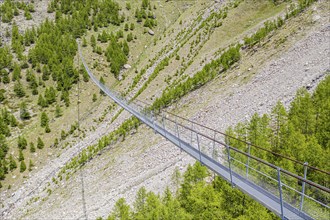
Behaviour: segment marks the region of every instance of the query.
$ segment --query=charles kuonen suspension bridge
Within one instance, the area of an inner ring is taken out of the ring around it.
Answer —
[[[145,103],[137,100],[133,101],[129,101],[115,92],[110,90],[93,75],[85,62],[79,47],[80,58],[87,72],[96,85],[107,95],[119,105],[137,118],[143,123],[187,153],[220,176],[245,193],[275,213],[283,219],[330,219],[330,190],[326,187],[307,179],[307,172],[318,172],[322,174],[325,182],[329,182],[330,178],[330,173],[309,165],[270,151],[243,141],[171,113],[164,110],[160,111],[154,112],[147,108]],[[275,165],[257,157],[250,153],[252,148],[256,150],[263,151],[293,162],[297,166],[302,166],[303,173],[299,174],[292,173],[284,168]],[[246,151],[240,150],[230,145],[230,139],[246,144]]]

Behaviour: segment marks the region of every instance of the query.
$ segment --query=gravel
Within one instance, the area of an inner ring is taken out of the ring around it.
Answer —
[[[95,158],[86,165],[80,175],[75,175],[66,182],[62,182],[45,201],[40,201],[27,205],[26,202],[30,199],[37,196],[43,197],[47,193],[42,191],[46,185],[45,179],[50,179],[58,167],[63,165],[67,159],[74,155],[74,151],[51,162],[49,167],[41,170],[35,177],[31,178],[9,198],[0,197],[5,206],[0,211],[3,219],[21,218],[26,219],[81,219],[85,217],[82,206],[81,178],[83,174],[85,199],[88,218],[104,217],[108,215],[117,199],[124,197],[131,205],[138,189],[143,186],[157,193],[162,193],[167,186],[175,188],[172,179],[172,174],[176,168],[183,172],[189,163],[195,162],[192,158],[158,135],[154,134],[151,129],[141,127],[137,133],[128,137],[125,141],[112,146],[100,156]],[[307,87],[312,90],[324,76],[325,72],[330,70],[330,26],[326,24],[313,29],[307,36],[297,42],[286,52],[270,61],[253,76],[249,81],[244,83],[234,82],[219,90],[220,79],[215,80],[207,86],[193,92],[182,99],[178,105],[179,106],[189,103],[197,110],[190,118],[205,125],[223,131],[229,126],[248,119],[256,112],[260,114],[268,113],[279,99],[288,107],[297,90],[303,86]],[[91,143],[97,136],[97,131],[90,138]],[[123,119],[128,115],[120,114]],[[38,186],[36,191],[31,190]]]

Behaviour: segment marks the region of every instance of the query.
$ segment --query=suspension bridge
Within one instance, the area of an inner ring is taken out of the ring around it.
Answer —
[[[226,180],[234,187],[236,187],[263,205],[283,219],[329,219],[330,213],[330,189],[312,181],[307,178],[307,171],[313,171],[322,173],[325,177],[325,181],[329,181],[330,177],[330,173],[311,166],[306,163],[299,162],[282,155],[271,152],[268,150],[237,139],[215,130],[189,120],[166,111],[154,112],[147,108],[145,103],[137,100],[133,101],[129,101],[117,93],[112,91],[99,81],[92,73],[88,67],[83,57],[78,42],[79,56],[88,74],[95,84],[108,96],[119,105],[157,133],[165,138]],[[299,175],[261,159],[251,154],[251,147],[268,152],[294,162],[296,166],[302,166],[303,173]],[[233,139],[242,142],[246,145],[246,152],[229,145],[227,139]]]

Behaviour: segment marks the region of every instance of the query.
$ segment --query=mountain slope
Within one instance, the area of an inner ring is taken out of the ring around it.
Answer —
[[[329,67],[329,32],[326,19],[315,17],[325,13],[321,3],[314,9],[310,9],[297,18],[292,19],[284,28],[278,31],[256,51],[244,54],[239,64],[227,73],[225,77],[220,77],[203,87],[186,96],[173,107],[173,111],[209,126],[222,130],[231,124],[250,117],[256,109],[261,113],[269,111],[278,99],[289,102],[299,87],[316,82]],[[86,205],[89,217],[105,216],[109,211],[117,198],[124,196],[128,201],[132,201],[138,188],[144,186],[157,192],[162,192],[167,184],[171,183],[171,176],[175,167],[180,166],[182,171],[187,163],[193,160],[149,130],[142,127],[136,134],[127,137],[125,141],[109,147],[103,154],[89,162],[83,169]],[[16,203],[14,209],[10,210],[12,216],[21,216],[38,218],[47,216],[51,218],[56,217],[83,217],[82,209],[73,211],[71,207],[80,207],[81,201],[80,177],[77,172],[67,182],[61,182],[59,187],[54,184],[50,187],[52,191],[48,198],[46,191],[40,193],[45,199],[38,199],[36,192],[26,197],[22,202],[34,197],[36,202],[29,207],[23,202]],[[163,84],[162,79],[155,79],[140,96],[151,98],[154,93],[159,94],[160,90],[154,89]],[[113,129],[127,117],[127,113],[122,113],[109,128],[106,123],[101,123],[105,130]],[[18,191],[13,198],[6,200],[5,204],[9,204],[15,199],[24,195]],[[175,60],[163,72],[169,73],[175,70]],[[99,137],[101,132],[97,130],[94,135],[87,137],[91,139]],[[44,181],[39,189],[41,191],[48,185]],[[167,52],[162,52],[168,55],[174,49],[166,48]],[[107,116],[105,121],[111,122],[112,116]],[[295,69],[288,61],[296,62]],[[34,178],[43,180],[39,173]],[[53,169],[49,167],[46,173],[51,173]],[[30,186],[34,187],[36,182],[30,182]],[[29,186],[24,186],[24,190],[28,192]],[[54,163],[55,170],[60,163]],[[48,182],[55,173],[48,177]],[[124,80],[121,85],[126,88]],[[62,155],[59,160],[65,161]],[[180,58],[188,56],[180,54]],[[126,81],[132,81],[127,76]],[[218,33],[210,36],[219,36]],[[84,145],[90,141],[85,140]],[[16,208],[22,208],[21,212]],[[78,150],[72,148],[73,152]],[[195,56],[202,56],[203,53]],[[204,46],[208,44],[208,39]],[[109,101],[104,99],[104,103]],[[71,155],[67,155],[68,160]],[[310,17],[309,13],[313,13]]]

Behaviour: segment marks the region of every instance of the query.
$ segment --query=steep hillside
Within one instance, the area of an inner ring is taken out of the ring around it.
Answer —
[[[131,204],[140,186],[161,194],[168,185],[175,187],[172,176],[176,168],[183,172],[192,159],[144,126],[131,130],[122,141],[114,141],[81,166],[70,162],[83,149],[98,142],[101,137],[115,130],[130,116],[101,94],[81,69],[72,34],[77,34],[82,45],[82,53],[95,75],[104,80],[106,85],[130,99],[137,99],[152,103],[164,94],[192,77],[207,64],[221,56],[229,46],[241,43],[262,27],[264,22],[285,16],[289,3],[285,2],[276,5],[269,1],[150,1],[118,1],[119,23],[96,23],[97,19],[91,17],[86,29],[70,29],[65,36],[69,38],[68,45],[61,44],[53,50],[72,44],[72,49],[58,54],[69,53],[67,65],[59,64],[69,75],[72,67],[72,87],[58,90],[58,83],[50,73],[47,80],[48,71],[43,66],[53,67],[40,61],[38,73],[38,61],[28,60],[28,51],[36,47],[39,40],[25,47],[21,59],[15,47],[8,45],[13,54],[12,65],[2,67],[6,72],[2,72],[2,81],[6,73],[11,79],[8,84],[0,83],[1,89],[5,90],[1,108],[6,107],[18,121],[17,127],[10,128],[11,136],[6,137],[9,149],[6,158],[10,161],[10,154],[19,167],[9,172],[1,182],[1,213],[4,218],[81,218],[85,216],[83,203],[89,218],[108,215],[117,199],[123,197]],[[168,104],[168,110],[219,130],[224,130],[230,125],[250,118],[255,111],[259,113],[269,112],[278,99],[288,105],[298,88],[305,86],[313,89],[329,68],[329,26],[327,15],[329,8],[327,1],[319,1],[301,13],[286,20],[285,24],[269,33],[255,44],[242,49],[240,53],[240,61],[226,67],[221,63],[220,74],[211,79],[209,83]],[[46,97],[46,89],[55,88],[55,102],[50,101],[48,108],[38,104],[38,95],[33,95],[33,89],[26,80],[29,70],[38,77],[38,92]],[[24,137],[37,147],[39,135],[46,146],[33,152],[30,147],[20,150],[17,146],[18,137]],[[56,9],[70,17],[70,9],[51,6],[50,0],[47,4],[50,12],[42,18],[48,16],[53,20]],[[20,68],[22,79],[14,81],[15,63],[22,64],[27,62],[28,68]],[[18,97],[13,87],[21,81],[27,93],[24,97]],[[24,155],[26,166],[32,161],[31,169],[20,172],[20,152]],[[26,105],[31,117],[27,120],[21,117],[23,101]],[[47,116],[45,127],[41,127],[43,111]],[[9,42],[16,38],[9,37],[4,43]],[[17,23],[20,31],[26,28]],[[71,169],[63,168],[70,163]],[[39,17],[34,23],[39,26]],[[74,9],[81,7],[78,2]],[[122,63],[119,67],[113,63]]]

